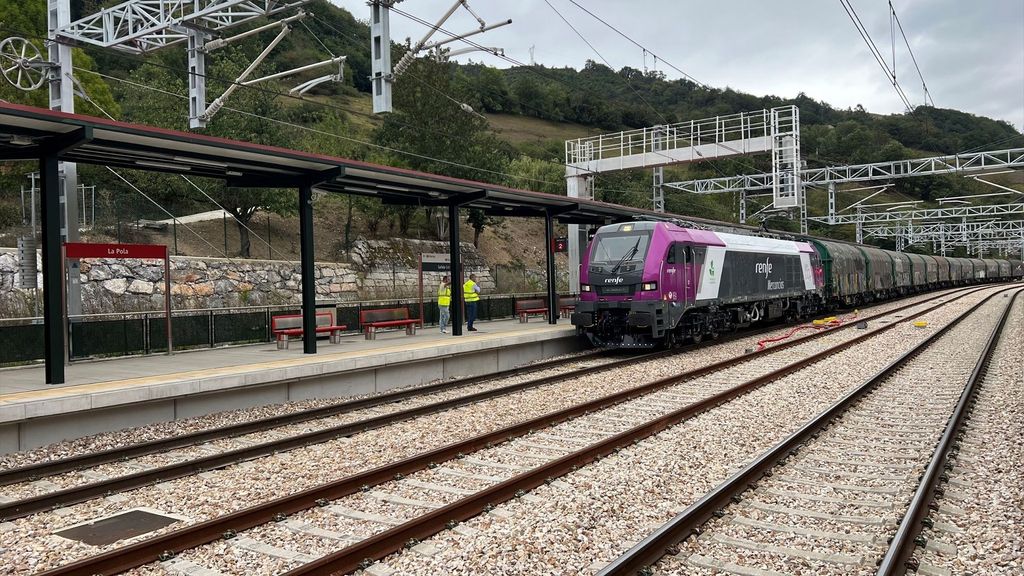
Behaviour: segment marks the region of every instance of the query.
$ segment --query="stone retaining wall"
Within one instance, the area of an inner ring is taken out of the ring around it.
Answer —
[[[293,304],[301,303],[301,276],[298,262],[281,261],[179,257],[170,257],[172,307],[176,309]],[[418,291],[418,259],[420,253],[448,253],[447,243],[412,240],[357,241],[351,263],[315,263],[317,300],[322,301],[345,301],[415,296]],[[88,259],[81,262],[83,313],[90,313],[161,310],[164,304],[163,262],[159,261],[131,259]],[[0,317],[22,317],[35,315],[33,292],[17,289],[19,282],[16,250],[0,248]],[[462,259],[467,272],[476,273],[483,291],[494,291],[494,281],[485,261],[471,244],[462,243]],[[435,293],[442,273],[424,273],[424,293],[430,295]],[[41,256],[37,254],[37,271],[41,269]],[[37,281],[41,287],[41,273]]]

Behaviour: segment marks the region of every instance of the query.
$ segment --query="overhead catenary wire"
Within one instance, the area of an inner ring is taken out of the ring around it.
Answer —
[[[429,27],[471,46],[489,52],[486,47],[436,25],[421,18],[392,6],[390,11],[425,26]],[[570,85],[561,79],[541,72],[534,66],[529,66],[515,59],[504,54],[495,54],[495,56],[515,65],[532,71],[547,79],[552,80],[570,89],[576,89]],[[717,166],[709,160],[709,165],[721,176],[728,176]],[[752,170],[763,175],[764,171],[745,163],[740,163]],[[644,99],[645,104],[651,107],[653,111],[664,119],[665,118]],[[671,158],[662,152],[654,151],[659,155],[666,158]],[[720,144],[724,148],[739,152],[733,148],[726,145]],[[596,177],[598,173],[593,171],[583,170]],[[338,30],[326,22],[320,21],[336,31]],[[700,151],[695,151],[699,157],[704,158]],[[609,68],[613,67],[605,61]],[[636,89],[629,85],[635,93]],[[637,96],[643,101],[642,96]],[[564,167],[564,164],[557,163]]]
[[[575,0],[568,0],[578,8],[603,24],[636,46],[642,49],[645,55],[649,54],[654,58],[655,64],[660,60],[664,64],[675,70],[684,77],[690,80],[699,86],[709,88],[708,86],[656,54],[651,50],[638,42],[579,3]]]
[[[413,21],[445,34],[452,38],[460,41],[479,49],[486,50],[486,48],[475,42],[467,39],[416,16],[398,9],[393,6],[389,10]],[[537,73],[539,73],[538,69],[534,66],[529,66],[515,59],[502,54],[496,54],[494,55],[504,60]],[[647,106],[667,124],[667,119],[638,93],[626,79],[628,86]],[[549,76],[545,74],[540,74],[543,78],[553,80],[570,89],[575,89],[562,80],[556,77]],[[604,57],[581,35],[581,37],[598,55],[605,63],[609,68],[613,68]],[[596,178],[599,173],[583,169],[578,168],[579,170],[589,173]],[[667,159],[671,159],[669,156],[659,151],[653,151],[657,154]],[[712,165],[714,169],[724,176],[724,174],[717,167]],[[568,25],[572,28],[571,24]]]
[[[171,217],[175,225],[179,224],[179,219],[172,213],[142,191],[118,172],[106,165],[105,168],[166,214]],[[85,91],[84,88],[80,87],[79,94],[110,120],[116,120],[111,115]],[[183,178],[190,184],[198,190],[219,208],[226,213],[231,214],[212,198],[202,189],[184,175],[179,175]],[[215,250],[219,250],[211,244],[208,240],[190,227],[185,222],[180,222],[185,228],[194,234]],[[232,214],[232,217],[241,225],[262,241],[262,238],[248,227]],[[231,259],[225,251],[221,251],[225,258]]]
[[[575,34],[596,54],[610,69],[614,70],[614,68],[610,63],[584,35],[567,19],[561,13],[549,0],[543,0]],[[627,86],[640,101],[644,103],[647,107],[659,117],[664,124],[670,123],[661,111],[656,108],[641,95],[627,78],[624,78]]]
[[[232,107],[224,106],[225,110],[279,124],[399,154],[521,181],[534,182],[551,185],[560,185],[564,183],[506,173],[407,151],[311,128],[249,112]],[[351,113],[348,109],[317,100],[310,100],[299,96],[270,89],[262,86],[240,83],[233,79],[204,74],[203,78],[228,84],[236,84],[241,88],[275,96],[306,102],[312,102],[320,106],[346,113]],[[190,74],[186,69],[147,60],[143,57],[118,51],[110,51],[111,55],[143,65],[149,65],[175,72]],[[76,68],[78,70],[145,89],[157,91],[177,98],[188,99],[185,95],[175,93],[91,70]],[[572,88],[563,80],[502,54],[495,54],[500,58],[529,70],[545,78],[559,83],[567,87]],[[49,41],[48,39],[26,31],[11,28],[0,24],[0,30],[5,30],[27,38]],[[411,14],[392,8],[394,12],[426,25],[432,25]],[[481,49],[487,48],[463,37],[461,41]],[[400,123],[412,129],[430,131],[427,127]],[[606,191],[632,194],[638,191],[622,190],[606,188]],[[566,164],[545,159],[540,159],[546,163],[550,163],[564,168]],[[456,35],[442,28],[437,30],[452,37]],[[314,18],[323,23],[322,19]]]
[[[610,69],[614,70],[614,68],[610,63],[578,29],[570,23],[552,3],[548,0],[543,0],[559,17],[583,42],[587,44]],[[664,124],[670,124],[665,116],[646,99],[642,96],[639,92],[632,84],[628,78],[622,78],[626,85],[633,93],[636,97],[655,113],[660,118]],[[675,159],[660,151],[651,150],[656,154],[675,163]],[[723,143],[718,143],[718,146],[734,152],[741,155],[740,151]],[[764,172],[753,166],[743,162],[739,163],[750,169],[763,174]],[[709,160],[695,147],[691,147],[697,156],[705,160]],[[726,176],[717,166],[711,163],[712,168],[722,176]]]
[[[849,0],[838,0],[844,9],[867,46],[870,52],[877,62],[894,88],[901,100],[909,111],[913,111],[914,107],[909,100],[897,81],[894,70],[890,70],[877,46],[874,42],[866,28],[863,24]]]
[[[222,109],[230,112],[260,119],[277,124],[321,135],[328,136],[341,140],[407,156],[440,163],[456,167],[470,169],[495,175],[547,184],[555,184],[555,182],[530,178],[473,166],[403,150],[355,138],[332,132],[325,131],[254,113],[232,107],[226,106]],[[94,71],[75,67],[76,70],[97,75],[112,80],[134,86],[138,88],[151,90],[180,99],[187,100],[188,96]]]
[[[277,119],[264,116],[225,105],[223,109],[228,112],[259,119],[280,125],[312,133],[381,149],[387,151],[392,151],[431,161],[442,163],[456,167],[469,168],[497,175],[507,176],[516,180],[552,185],[561,185],[565,183],[499,172],[423,155],[411,152],[407,152],[381,145],[356,139],[332,132],[325,131]],[[75,68],[81,71],[94,74],[115,81],[127,84],[142,89],[150,90],[180,99],[188,99],[187,95],[177,93],[89,70]],[[604,188],[609,192],[632,194],[638,191]],[[564,164],[548,161],[544,161],[565,168]]]
[[[890,0],[889,5],[891,14],[902,36],[912,60],[913,63],[921,81],[926,103],[930,103],[932,107],[936,106],[932,98],[918,63],[904,31],[902,25]]]
[[[149,196],[117,171],[107,165],[105,168],[148,201],[154,205],[176,222],[180,222],[177,217]],[[187,223],[181,222],[181,225],[198,237],[207,245],[217,253],[221,253],[226,260],[233,261],[226,251],[222,250],[215,246],[202,235],[189,226]]]
[[[460,40],[479,50],[483,50],[495,56],[520,66],[526,67],[526,65],[505,56],[473,42],[465,38],[460,38]],[[391,10],[445,34],[447,34],[453,38],[458,36],[442,28],[426,22],[426,21],[392,8]],[[357,41],[366,41],[355,37],[333,26],[332,24],[313,15],[314,20],[338,34]],[[465,110],[464,103],[442,92],[431,86],[432,89],[439,92],[448,99],[457,104]],[[520,106],[536,112],[540,118],[544,111],[522,102],[518,102]],[[542,77],[556,81],[568,87],[568,85],[556,77],[541,74]],[[403,71],[402,76],[410,76],[417,80],[422,82],[422,80],[412,75],[407,71]],[[424,130],[430,130],[424,127],[407,124],[403,125]],[[597,133],[597,129],[587,129]],[[532,71],[537,72],[534,68],[530,68]],[[485,119],[482,115],[477,114]]]

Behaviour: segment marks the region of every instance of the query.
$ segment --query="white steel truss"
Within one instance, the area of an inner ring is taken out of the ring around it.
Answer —
[[[1003,150],[968,153],[946,156],[855,165],[800,170],[800,177],[804,185],[826,185],[832,183],[865,182],[876,180],[889,180],[897,178],[970,172],[987,172],[1000,169],[1024,168],[1024,147]],[[692,193],[703,194],[768,189],[773,187],[772,174],[752,174],[737,176],[666,183],[663,185]]]
[[[777,208],[799,206],[801,194],[800,177],[799,110],[795,105],[775,108],[607,134],[565,141],[565,159],[568,177],[578,172],[599,173],[638,168],[653,168],[682,163],[756,153],[772,153],[773,172],[761,175],[769,188],[773,189],[774,203]]]
[[[143,53],[186,41],[188,29],[197,29],[212,33],[228,29],[257,18],[271,15],[309,3],[312,0],[129,0],[63,26],[56,31],[58,35],[67,39],[135,53]]]
[[[52,28],[52,36],[64,47],[69,41],[88,43],[103,47],[141,54],[187,41],[189,76],[189,128],[202,128],[220,110],[231,93],[239,87],[293,75],[328,65],[339,65],[339,72],[307,81],[291,90],[292,93],[304,93],[319,83],[342,80],[341,70],[345,57],[332,55],[330,59],[256,79],[247,78],[290,30],[290,25],[305,16],[301,13],[228,37],[220,36],[227,30],[262,17],[267,17],[308,4],[313,0],[129,0],[84,18]],[[206,56],[215,49],[270,29],[279,29],[279,33],[222,95],[207,106]],[[58,64],[71,63],[69,56],[58,60]],[[64,4],[69,0],[49,0]]]
[[[777,134],[772,139],[772,176],[773,204],[775,208],[788,208],[800,206],[805,217],[806,206],[802,199],[800,160],[799,109],[794,106],[789,107],[771,109],[772,126],[789,126],[796,127],[786,134]],[[806,233],[806,219],[801,218],[802,232]]]
[[[905,222],[901,224],[887,224],[863,227],[864,237],[887,238],[896,239],[898,251],[915,244],[931,243],[933,251],[945,255],[952,247],[967,247],[970,253],[982,254],[988,251],[998,250],[1005,254],[1024,254],[1024,220],[1004,221],[976,221],[970,222],[963,220],[959,222],[933,222],[921,223]]]
[[[593,176],[600,173],[639,168],[652,168],[652,209],[661,212],[665,211],[661,168],[670,165],[724,157],[757,153],[771,153],[773,162],[773,173],[765,176],[771,180],[777,208],[797,206],[802,198],[799,171],[799,110],[795,105],[644,128],[565,141],[565,154],[567,193],[568,197],[582,197],[581,193],[592,189]],[[570,290],[578,290],[578,270],[581,247],[586,245],[577,225],[569,225]]]
[[[788,106],[781,114],[773,114],[776,109],[742,113],[606,134],[565,141],[566,164],[590,172],[603,172],[660,166],[745,154],[772,152],[774,139],[799,132],[799,112],[795,106]]]
[[[868,226],[864,227],[865,237],[883,237],[908,236],[919,240],[946,237],[948,241],[961,240],[994,239],[1004,239],[1019,238],[1024,232],[1024,220],[1007,221],[910,223]]]
[[[904,222],[914,220],[930,220],[942,218],[976,217],[981,216],[1000,216],[1016,214],[1024,214],[1024,203],[1011,203],[1007,204],[972,206],[942,207],[937,208],[870,212],[866,211],[860,211],[855,214],[836,214],[832,216],[820,216],[808,217],[808,220],[831,224],[855,224],[859,222],[865,225],[880,223]],[[875,205],[864,205],[857,208],[867,209]]]

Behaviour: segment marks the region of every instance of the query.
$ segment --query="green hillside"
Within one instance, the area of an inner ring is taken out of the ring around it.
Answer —
[[[900,159],[1024,145],[1024,138],[1010,124],[954,110],[922,107],[908,114],[876,115],[860,108],[841,110],[802,94],[793,99],[745,94],[730,89],[706,88],[685,80],[669,80],[662,73],[625,68],[617,71],[588,60],[580,70],[539,66],[496,69],[477,64],[459,65],[420,59],[395,82],[395,112],[386,116],[372,115],[369,93],[369,32],[366,24],[324,0],[316,0],[307,7],[309,12],[252,76],[261,76],[328,58],[331,54],[346,55],[344,82],[323,84],[302,100],[286,94],[297,82],[326,73],[320,69],[296,78],[239,89],[203,133],[354,158],[555,193],[564,193],[564,139],[792,104],[801,109],[801,148],[809,167]],[[183,130],[187,129],[186,56],[182,45],[141,56],[90,47],[75,49],[76,72],[87,97],[75,101],[78,112]],[[172,213],[184,214],[212,209],[211,196],[246,223],[258,213],[291,216],[291,193],[272,190],[232,190],[215,181],[195,182],[205,194],[178,177],[126,171],[132,182]],[[330,199],[333,219],[343,210],[341,252],[356,235],[436,235],[429,211],[382,206],[371,200]],[[167,217],[163,210],[145,201],[104,167],[81,167],[82,182],[98,187],[98,224]],[[220,94],[277,33],[267,31],[212,54],[207,69],[210,100]],[[3,35],[29,37],[42,49],[45,32],[45,0],[0,0]],[[981,184],[955,177],[899,179],[886,199],[933,199],[984,190]],[[598,199],[641,206],[650,203],[650,172],[639,171],[598,176],[595,188]],[[33,164],[9,164],[0,175],[0,231],[18,229],[21,223],[20,190]],[[769,157],[754,157],[698,163],[666,170],[669,181],[770,170]],[[733,195],[695,196],[668,190],[666,200],[669,211],[728,219],[736,218]],[[0,80],[0,100],[45,106],[45,89],[26,94]],[[74,2],[77,17],[114,2]],[[473,213],[469,223],[478,233],[495,222]],[[238,252],[247,255],[247,232],[240,227]],[[849,236],[851,230],[815,230]],[[405,48],[395,45],[392,50],[396,61]],[[772,220],[772,226],[787,227],[793,223]],[[476,113],[466,113],[458,103],[468,104]],[[811,211],[823,210],[815,196]]]

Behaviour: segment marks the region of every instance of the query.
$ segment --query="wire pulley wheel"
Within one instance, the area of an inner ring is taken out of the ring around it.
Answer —
[[[24,91],[30,91],[40,88],[47,79],[48,71],[52,64],[44,60],[41,52],[37,46],[25,38],[17,37],[10,37],[0,41],[0,68],[5,79],[14,87]]]

